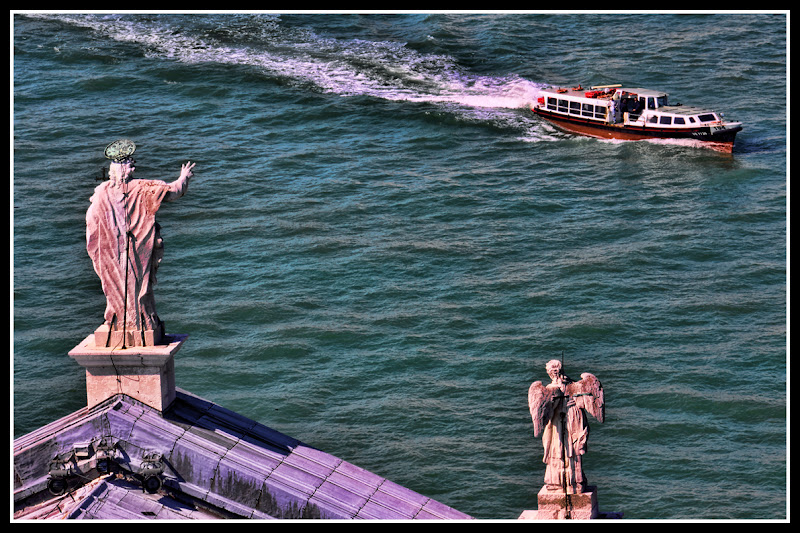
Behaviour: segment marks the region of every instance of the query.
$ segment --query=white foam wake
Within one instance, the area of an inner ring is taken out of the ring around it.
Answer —
[[[546,133],[528,113],[518,113],[520,109],[528,110],[544,84],[532,82],[514,74],[502,76],[482,76],[466,71],[447,55],[420,54],[403,43],[352,39],[337,39],[321,37],[308,30],[282,29],[276,17],[264,17],[259,26],[225,30],[226,40],[236,44],[224,44],[213,37],[192,35],[189,30],[177,24],[175,20],[152,18],[144,20],[114,15],[43,14],[34,16],[53,18],[77,26],[91,29],[105,38],[142,45],[146,54],[187,63],[211,63],[257,67],[267,75],[281,78],[300,85],[310,85],[320,91],[345,96],[367,96],[386,100],[445,104],[448,111],[468,120],[488,120],[500,126],[508,126],[524,132],[523,137],[535,138]]]

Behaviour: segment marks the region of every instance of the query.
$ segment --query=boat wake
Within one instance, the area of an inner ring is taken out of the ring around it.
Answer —
[[[513,74],[502,76],[482,76],[466,71],[447,55],[422,54],[399,42],[320,37],[309,29],[284,27],[278,16],[264,16],[235,19],[224,26],[188,29],[181,17],[133,17],[113,15],[42,14],[33,16],[54,19],[71,25],[90,29],[104,38],[140,45],[146,55],[190,63],[211,63],[254,67],[266,76],[280,79],[287,83],[345,97],[364,96],[386,100],[433,104],[467,122],[487,122],[494,126],[518,132],[521,140],[534,141],[558,138],[553,132],[527,112],[543,84],[530,81]]]
[[[629,139],[620,139],[606,138],[597,136],[585,135],[585,138],[590,138],[601,143],[613,145],[615,144],[622,145],[633,143],[647,143],[656,145],[688,148],[695,149],[711,150],[717,152],[731,154],[731,144],[709,142],[693,139],[648,138],[635,140]]]

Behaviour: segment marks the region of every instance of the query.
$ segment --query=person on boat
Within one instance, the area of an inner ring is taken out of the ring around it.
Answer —
[[[628,123],[630,115],[634,108],[633,100],[630,96],[626,94],[621,100],[621,104],[620,108],[622,115],[624,123]]]
[[[613,119],[612,123],[619,123],[622,119],[622,108],[621,110],[622,102],[622,91],[617,90],[612,97],[612,103],[614,104]]]
[[[629,112],[632,116],[632,120],[637,120],[643,111],[644,105],[642,100],[632,96],[630,100],[629,108]]]
[[[617,101],[613,99],[609,103],[607,116],[608,124],[612,124],[616,123]]]

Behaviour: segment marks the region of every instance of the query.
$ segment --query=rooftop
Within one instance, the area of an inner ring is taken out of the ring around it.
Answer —
[[[81,409],[14,441],[14,519],[212,519],[216,518],[263,519],[317,518],[334,519],[472,519],[465,514],[208,401],[177,388],[175,401],[163,413],[124,394],[117,394],[96,405]]]

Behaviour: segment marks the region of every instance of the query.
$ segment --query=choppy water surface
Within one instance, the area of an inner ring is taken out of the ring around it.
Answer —
[[[535,506],[544,468],[525,403],[528,384],[545,378],[544,363],[563,356],[568,375],[591,371],[603,382],[608,403],[606,424],[593,423],[585,470],[599,489],[600,508],[640,519],[786,518],[787,285],[786,16],[778,15],[143,15],[14,15],[13,338],[14,436],[18,436],[86,405],[82,371],[66,353],[101,323],[104,300],[85,248],[84,216],[107,143],[124,136],[136,140],[138,176],[174,180],[186,159],[198,162],[188,195],[158,212],[166,248],[155,293],[160,315],[170,332],[191,335],[176,359],[176,385],[479,518],[512,519]],[[688,143],[612,142],[566,135],[531,115],[527,108],[544,85],[616,83],[667,90],[673,101],[712,107],[745,124],[733,154],[720,154]]]

